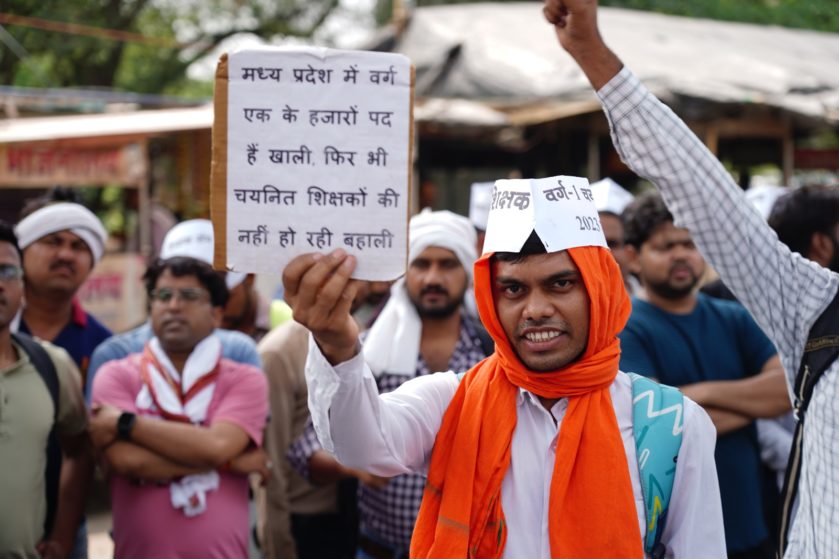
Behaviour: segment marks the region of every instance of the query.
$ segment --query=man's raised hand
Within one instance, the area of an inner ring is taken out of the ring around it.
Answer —
[[[543,10],[545,18],[554,26],[557,37],[561,45],[576,61],[596,90],[598,90],[620,71],[622,63],[608,48],[600,35],[597,20],[598,0],[545,0]]]
[[[352,358],[356,354],[359,329],[350,312],[359,283],[350,279],[356,263],[355,258],[338,249],[327,255],[315,253],[302,255],[293,259],[285,268],[282,279],[285,291],[285,300],[293,308],[293,319],[311,331],[322,352],[330,363],[337,364]]]

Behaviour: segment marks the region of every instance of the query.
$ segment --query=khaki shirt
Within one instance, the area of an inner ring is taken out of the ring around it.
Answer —
[[[43,528],[46,511],[45,478],[47,439],[53,423],[54,412],[52,400],[46,385],[22,348],[14,343],[19,359],[10,366],[0,370],[0,557],[27,558],[40,558],[34,547],[43,539]],[[80,373],[70,357],[63,349],[45,342],[40,342],[54,363],[59,382],[59,410],[57,418],[57,432],[63,436],[74,436],[83,432],[87,425],[87,415],[82,393]]]

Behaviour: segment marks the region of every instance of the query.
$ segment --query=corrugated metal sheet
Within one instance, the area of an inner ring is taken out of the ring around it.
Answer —
[[[204,129],[210,129],[213,121],[213,105],[206,105],[201,107],[180,109],[167,109],[103,114],[24,118],[0,120],[0,143],[12,143],[115,136],[148,136],[170,132]]]
[[[839,34],[669,16],[647,12],[602,7],[599,18],[603,36],[635,73],[659,94],[695,97],[713,102],[766,105],[834,124],[839,123]],[[414,11],[409,24],[393,49],[410,57],[417,66],[417,95],[426,98],[458,98],[486,104],[497,109],[499,104],[518,105],[546,99],[561,102],[593,99],[590,87],[575,63],[559,46],[552,28],[543,18],[540,3],[463,4],[420,8]]]

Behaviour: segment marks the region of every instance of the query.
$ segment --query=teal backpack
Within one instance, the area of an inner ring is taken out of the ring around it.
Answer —
[[[632,383],[633,419],[633,432],[636,445],[636,454],[645,506],[646,534],[644,541],[644,551],[654,559],[664,559],[666,547],[661,543],[675,477],[677,459],[681,445],[684,422],[683,394],[676,388],[660,384],[653,380],[634,373],[628,373]],[[466,373],[458,373],[458,382]]]
[[[632,383],[633,411],[633,428],[637,459],[645,507],[646,523],[646,535],[644,541],[644,550],[654,559],[663,559],[666,547],[661,543],[675,477],[677,459],[681,445],[684,425],[683,395],[678,389],[657,383],[651,379],[629,372]]]

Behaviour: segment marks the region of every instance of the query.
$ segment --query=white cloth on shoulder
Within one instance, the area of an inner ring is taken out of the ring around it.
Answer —
[[[392,285],[390,298],[368,333],[363,350],[365,359],[376,378],[384,373],[400,375],[413,375],[416,369],[422,331],[421,319],[407,292],[404,277]],[[413,262],[423,251],[432,246],[451,250],[466,270],[469,283],[471,285],[474,261],[477,257],[477,237],[473,226],[467,218],[448,211],[431,212],[426,210],[411,219],[409,231],[409,262]]]
[[[205,376],[214,371],[221,356],[221,343],[217,336],[210,335],[196,345],[186,362],[182,376],[174,367],[155,336],[149,343],[149,347],[158,362],[166,371],[159,371],[149,362],[148,367],[149,376],[156,399],[156,406],[149,386],[144,383],[134,402],[139,410],[155,410],[159,406],[168,413],[188,417],[193,424],[199,424],[206,420],[207,412],[215,390],[215,383],[209,384],[183,404],[177,394],[164,375],[168,373],[181,387],[183,393],[187,393],[191,387]],[[170,483],[170,498],[172,506],[177,509],[182,509],[186,516],[191,517],[203,513],[206,509],[206,499],[207,493],[218,489],[220,480],[218,471],[212,470],[207,472],[185,476],[179,480]]]

